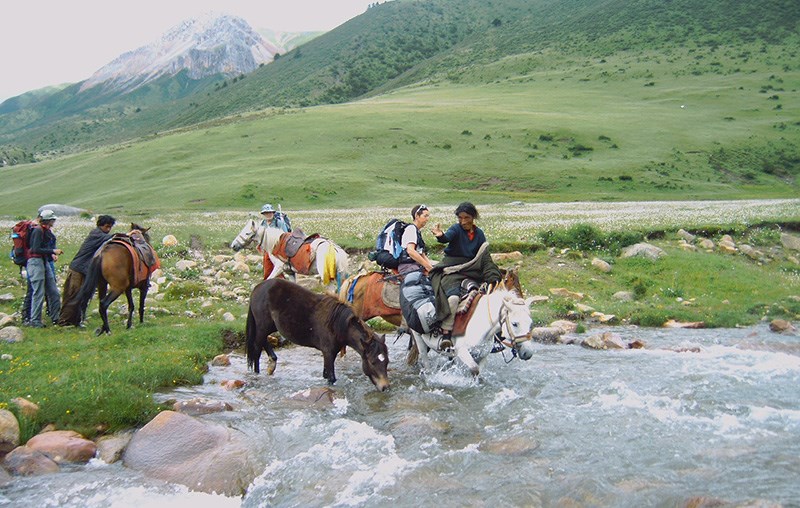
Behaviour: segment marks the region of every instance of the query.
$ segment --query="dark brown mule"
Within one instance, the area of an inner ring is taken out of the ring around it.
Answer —
[[[334,296],[317,294],[289,281],[275,278],[261,282],[252,290],[246,326],[246,347],[248,364],[256,373],[260,372],[260,357],[263,349],[269,356],[268,374],[272,374],[276,368],[277,357],[268,339],[268,335],[277,331],[284,337],[299,345],[316,348],[322,352],[324,361],[323,377],[333,384],[336,380],[334,366],[336,355],[344,346],[349,346],[361,355],[363,371],[381,392],[390,386],[387,375],[388,353],[384,338],[374,333],[353,312],[350,306],[340,302]]]
[[[100,315],[103,322],[102,326],[96,330],[96,334],[110,333],[107,314],[109,306],[122,294],[126,294],[128,305],[128,313],[127,328],[131,328],[134,305],[132,294],[133,287],[139,289],[139,321],[143,323],[146,296],[149,288],[149,281],[151,270],[157,267],[158,260],[149,242],[148,228],[143,228],[136,224],[131,224],[131,232],[127,235],[116,235],[95,254],[80,291],[79,297],[84,309],[97,288]],[[152,259],[147,263],[138,255],[138,246],[149,252]]]

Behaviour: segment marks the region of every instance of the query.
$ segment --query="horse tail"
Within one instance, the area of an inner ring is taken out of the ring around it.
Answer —
[[[246,336],[246,345],[247,363],[248,369],[252,369],[257,373],[260,371],[259,367],[256,361],[259,357],[259,347],[256,335],[257,329],[255,318],[255,316],[252,309],[248,309],[245,334]]]
[[[102,256],[99,254],[93,258],[77,296],[78,301],[81,309],[86,309],[97,287],[101,273],[102,267]]]

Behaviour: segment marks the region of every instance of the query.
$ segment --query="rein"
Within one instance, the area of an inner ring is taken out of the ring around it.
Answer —
[[[512,350],[512,358],[506,361],[507,364],[517,356],[516,348],[521,344],[532,339],[532,331],[528,331],[528,333],[515,336],[508,318],[509,310],[504,299],[496,323],[492,318],[490,305],[491,301],[487,298],[487,311],[489,320],[493,327],[499,323],[500,329],[493,336],[495,343],[491,353],[502,352],[506,347]],[[510,337],[506,339],[504,332]]]

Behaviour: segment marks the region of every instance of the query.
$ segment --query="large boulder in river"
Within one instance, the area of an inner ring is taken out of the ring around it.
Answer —
[[[19,446],[6,455],[1,465],[9,472],[14,475],[21,476],[30,476],[54,473],[59,472],[60,468],[58,464],[43,453],[26,446]]]
[[[204,492],[238,496],[243,494],[258,472],[252,452],[246,443],[245,436],[240,432],[220,425],[208,423],[174,411],[164,411],[135,433],[123,455],[123,465],[142,472],[148,476],[170,482],[184,485],[193,490]]]
[[[0,458],[18,446],[20,437],[20,429],[18,421],[13,413],[5,409],[0,409]]]
[[[57,431],[43,432],[33,437],[27,442],[26,446],[44,454],[54,461],[59,464],[70,463],[86,463],[96,455],[97,447],[93,441],[86,439],[77,432],[69,430]]]

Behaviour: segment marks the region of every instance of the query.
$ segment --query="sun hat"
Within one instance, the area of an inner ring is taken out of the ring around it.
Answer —
[[[271,204],[266,204],[261,208],[261,212],[259,213],[275,212],[275,210]]]
[[[50,220],[55,220],[58,218],[57,217],[53,211],[49,209],[46,209],[41,211],[39,215],[40,215],[41,220],[47,221]]]

